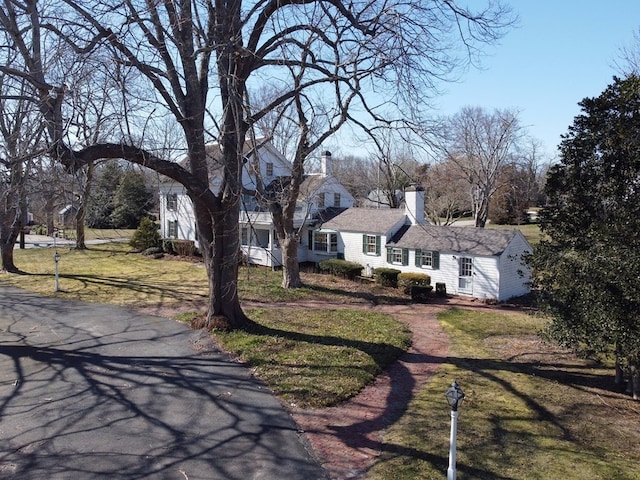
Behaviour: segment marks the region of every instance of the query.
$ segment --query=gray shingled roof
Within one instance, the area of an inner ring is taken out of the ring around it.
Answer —
[[[504,230],[469,227],[459,227],[428,225],[418,225],[414,226],[407,226],[399,230],[388,244],[402,248],[430,250],[444,252],[457,252],[477,255],[492,256],[502,254],[516,234],[518,230]]]
[[[338,216],[327,222],[322,225],[323,228],[347,232],[354,232],[376,234],[384,234],[405,217],[405,213],[404,209],[381,209],[359,208],[349,208]]]

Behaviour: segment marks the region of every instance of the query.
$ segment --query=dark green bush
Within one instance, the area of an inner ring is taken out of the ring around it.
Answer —
[[[442,282],[437,282],[435,286],[436,288],[436,293],[437,295],[442,297],[446,296],[447,292],[446,291],[446,284]]]
[[[160,246],[161,238],[156,223],[147,217],[143,217],[140,222],[139,226],[134,233],[129,243],[134,249],[142,251],[151,248]]]
[[[344,277],[353,280],[362,273],[363,266],[357,263],[338,259],[327,259],[319,262],[318,267],[321,272]]]
[[[382,268],[375,268],[374,273],[376,283],[385,286],[390,287],[397,288],[398,284],[398,275],[402,272],[396,269],[390,268],[380,267]]]
[[[411,299],[415,301],[423,302],[427,302],[430,296],[434,286],[428,285],[415,285],[410,287],[410,291]]]
[[[431,278],[428,274],[420,273],[413,273],[403,272],[398,275],[398,287],[403,289],[404,294],[411,294],[411,288],[415,286],[430,286],[431,282]]]

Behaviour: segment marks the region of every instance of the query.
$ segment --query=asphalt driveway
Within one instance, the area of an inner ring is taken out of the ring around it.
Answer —
[[[310,456],[291,417],[263,384],[251,377],[249,371],[216,349],[206,333],[193,331],[176,322],[115,307],[75,302],[40,296],[12,288],[0,287],[0,478],[64,480],[105,479],[160,479],[165,480],[232,479],[326,479],[326,473]]]

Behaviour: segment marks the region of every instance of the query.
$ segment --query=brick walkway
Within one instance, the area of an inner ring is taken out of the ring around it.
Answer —
[[[385,430],[402,416],[409,402],[421,386],[425,384],[448,355],[449,345],[448,338],[436,319],[437,312],[449,307],[443,305],[410,305],[378,306],[375,310],[392,315],[398,320],[407,324],[413,333],[412,347],[394,364],[371,385],[367,386],[360,394],[340,406],[320,409],[291,409],[296,421],[305,434],[318,459],[329,472],[333,480],[359,479],[373,464],[380,453]]]

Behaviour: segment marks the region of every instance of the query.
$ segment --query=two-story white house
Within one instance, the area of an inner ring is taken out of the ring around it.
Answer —
[[[306,175],[301,186],[294,219],[300,238],[298,257],[300,262],[318,262],[327,258],[341,258],[363,265],[365,275],[372,275],[374,268],[391,267],[406,272],[429,273],[433,284],[444,283],[448,293],[502,301],[528,293],[531,273],[523,257],[533,249],[519,230],[480,229],[473,227],[439,226],[427,224],[424,213],[424,192],[421,186],[410,186],[404,193],[405,209],[353,208],[354,199],[331,173],[332,161],[330,152],[323,152],[320,172]],[[247,143],[243,180],[245,193],[239,220],[242,252],[248,263],[274,267],[282,266],[282,259],[270,212],[254,195],[257,169],[267,189],[286,189],[291,177],[291,164],[268,142],[258,143],[257,150]],[[164,238],[186,239],[198,242],[192,205],[182,186],[167,179],[160,187],[161,209],[161,233]],[[210,185],[215,192],[220,186],[220,147],[214,143],[207,145],[211,162]]]
[[[291,164],[268,142],[257,141],[255,150],[249,142],[245,146],[246,161],[243,168],[243,193],[240,219],[241,249],[246,261],[253,264],[280,267],[282,258],[273,226],[273,220],[268,209],[255,195],[258,171],[262,182],[269,189],[286,189],[291,177]],[[321,244],[308,244],[309,233],[315,225],[326,220],[354,204],[354,198],[331,174],[332,159],[330,152],[323,152],[321,159],[321,172],[306,175],[301,186],[293,224],[299,229],[301,242],[298,253],[299,262],[317,262],[321,256]],[[178,183],[166,178],[160,185],[160,216],[162,237],[192,240],[199,247],[192,204],[183,187]],[[221,181],[220,168],[221,153],[218,143],[211,143],[206,146],[210,161],[210,188],[214,191],[219,191]],[[331,246],[327,246],[326,250],[331,251]]]

